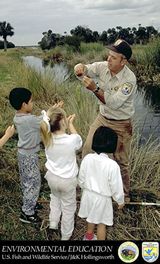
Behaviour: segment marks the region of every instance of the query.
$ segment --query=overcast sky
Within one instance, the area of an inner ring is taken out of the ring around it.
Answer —
[[[43,38],[42,32],[47,31],[50,29],[55,33],[65,34],[64,32],[70,33],[70,30],[79,25],[89,27],[92,31],[97,30],[100,34],[104,30],[117,26],[128,27],[134,27],[138,28],[138,23],[145,27],[148,26],[153,26],[160,32],[160,1],[156,0],[78,0],[0,0],[0,22],[5,21],[10,23],[14,28],[15,35],[12,37],[8,37],[8,41],[12,42],[16,45],[35,45]]]

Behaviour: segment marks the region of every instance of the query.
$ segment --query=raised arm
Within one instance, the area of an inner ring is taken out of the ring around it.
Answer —
[[[73,122],[75,118],[75,114],[73,114],[67,117],[68,123],[68,127],[71,134],[77,134],[77,132],[73,124]]]
[[[105,104],[104,93],[104,91],[97,86],[93,79],[88,76],[87,75],[87,68],[85,64],[80,63],[76,65],[75,64],[74,71],[74,72],[77,78],[82,81],[82,82],[87,89],[93,92],[98,99],[104,104]]]
[[[14,125],[10,126],[6,129],[4,136],[0,139],[0,147],[1,147],[8,141],[10,137],[12,137],[15,131],[15,129]]]

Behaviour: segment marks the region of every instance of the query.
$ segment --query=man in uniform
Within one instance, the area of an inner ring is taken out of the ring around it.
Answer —
[[[132,50],[130,46],[126,41],[119,39],[112,45],[107,47],[109,52],[107,61],[93,63],[85,65],[80,63],[75,66],[74,69],[75,74],[83,83],[88,90],[92,91],[99,100],[100,106],[100,112],[90,128],[82,153],[82,157],[93,151],[91,149],[92,138],[95,131],[98,127],[103,126],[109,127],[116,131],[118,138],[118,143],[116,151],[114,154],[114,158],[118,163],[120,165],[126,202],[130,201],[129,193],[130,189],[130,181],[129,160],[130,146],[132,134],[132,129],[131,118],[135,112],[133,102],[135,93],[137,88],[135,75],[128,67],[126,64],[132,55]],[[93,80],[98,78],[98,84]]]

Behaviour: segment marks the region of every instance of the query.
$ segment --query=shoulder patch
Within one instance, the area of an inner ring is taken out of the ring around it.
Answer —
[[[127,82],[125,83],[121,86],[121,92],[125,95],[129,95],[131,93],[133,86],[133,84]]]

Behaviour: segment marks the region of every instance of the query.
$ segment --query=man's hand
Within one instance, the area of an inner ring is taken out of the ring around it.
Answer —
[[[92,81],[94,80],[86,76],[84,76],[82,81],[85,87],[89,90],[94,91],[96,89],[96,85],[94,81]]]
[[[83,77],[85,73],[85,65],[81,63],[80,63],[76,65],[75,64],[74,71],[75,75],[77,75],[79,77]]]

